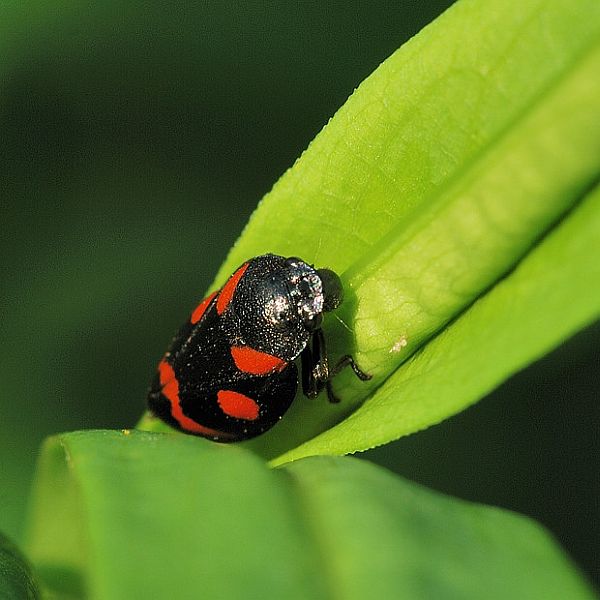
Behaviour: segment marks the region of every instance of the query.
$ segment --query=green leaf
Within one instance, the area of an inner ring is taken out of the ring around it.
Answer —
[[[219,445],[191,437],[133,432],[96,431],[64,434],[47,441],[39,466],[30,543],[31,554],[51,589],[60,593],[67,572],[91,598],[199,598],[395,598],[591,598],[589,589],[546,532],[531,521],[508,512],[449,499],[398,478],[380,468],[352,458],[310,458],[282,469],[270,470],[254,454],[237,447]]]
[[[382,64],[359,88],[262,202],[224,264],[212,288],[218,287],[247,258],[267,251],[301,257],[341,273],[347,295],[344,305],[324,323],[332,357],[351,352],[373,379],[366,384],[346,373],[336,381],[336,391],[343,401],[338,407],[321,402],[297,401],[280,425],[248,445],[270,459],[340,422],[385,384],[384,403],[402,402],[386,414],[394,421],[369,439],[366,434],[379,428],[379,414],[363,411],[364,419],[352,421],[365,435],[350,435],[351,424],[287,457],[363,449],[439,421],[476,400],[471,390],[457,390],[452,400],[437,406],[448,380],[426,387],[427,396],[407,397],[400,366],[452,321],[474,309],[473,302],[486,294],[515,268],[567,214],[582,211],[582,198],[600,176],[600,4],[595,0],[558,0],[552,3],[497,0],[466,0],[455,5]],[[481,394],[595,318],[600,308],[597,293],[587,302],[585,310],[563,292],[581,289],[569,264],[541,257],[545,270],[568,270],[556,281],[565,287],[557,303],[525,295],[522,302],[537,301],[521,313],[524,320],[533,309],[537,316],[524,352],[512,351],[493,375],[473,370],[468,374]],[[490,301],[484,328],[518,336],[523,321],[508,319],[500,304]],[[478,344],[469,329],[453,338],[455,354],[486,356],[490,342],[480,334]],[[511,301],[520,307],[523,286],[517,281]],[[598,244],[588,236],[591,245],[580,254],[592,256]],[[443,377],[452,379],[452,364],[447,360]],[[557,321],[568,323],[549,336]]]
[[[34,600],[41,597],[39,591],[29,564],[13,544],[0,534],[0,598],[3,600]]]
[[[456,413],[479,399],[524,365],[539,357],[566,337],[600,315],[600,185],[505,278],[392,375],[360,408],[338,425],[276,459],[275,464],[314,454],[343,454],[374,447],[426,427]]]

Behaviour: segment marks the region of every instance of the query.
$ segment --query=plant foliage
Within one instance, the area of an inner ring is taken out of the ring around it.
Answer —
[[[311,456],[345,454],[382,444],[436,423],[478,400],[498,384],[600,315],[600,187],[600,4],[595,0],[541,2],[462,0],[387,60],[363,83],[260,205],[218,274],[213,290],[246,258],[266,252],[294,255],[341,273],[348,295],[336,318],[329,317],[325,325],[333,356],[351,351],[374,380],[364,384],[345,372],[336,382],[340,406],[298,399],[282,422],[260,439],[232,448],[174,434],[139,432],[79,432],[51,438],[44,447],[34,494],[29,550],[46,583],[58,593],[84,594],[99,598],[177,597],[312,598],[342,597],[589,598],[589,589],[544,531],[523,517],[438,496],[355,459]],[[264,457],[283,468],[268,470]]]

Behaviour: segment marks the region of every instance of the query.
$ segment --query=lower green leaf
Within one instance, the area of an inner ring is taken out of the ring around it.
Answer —
[[[25,559],[13,544],[0,534],[0,598],[3,600],[34,600],[41,597],[29,565]]]
[[[94,598],[245,598],[353,599],[366,598],[591,598],[591,592],[548,534],[535,523],[511,513],[444,497],[398,478],[380,468],[352,458],[315,457],[299,461],[282,469],[270,470],[256,456],[240,447],[220,445],[192,437],[138,432],[89,431],[61,435],[47,441],[38,470],[30,532],[30,553],[54,592],[64,592],[65,573],[70,573],[69,582],[80,581],[79,593]]]

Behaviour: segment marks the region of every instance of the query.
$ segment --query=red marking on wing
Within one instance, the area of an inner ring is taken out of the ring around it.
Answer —
[[[171,405],[171,413],[173,417],[185,431],[211,437],[230,438],[234,436],[227,433],[203,426],[197,423],[192,419],[184,415],[179,400],[179,384],[172,366],[164,360],[158,364],[159,375],[162,388],[162,393],[169,401]]]
[[[231,346],[231,354],[238,369],[246,373],[254,375],[265,375],[273,372],[282,370],[287,364],[287,362],[275,356],[255,350],[247,346]]]
[[[191,324],[196,324],[201,319],[217,292],[213,292],[200,303],[193,312],[190,319]]]
[[[259,406],[254,400],[243,394],[234,391],[226,390],[219,390],[217,394],[218,403],[225,414],[239,419],[250,420],[256,420],[259,415]]]
[[[234,273],[223,287],[219,295],[217,302],[217,311],[220,316],[225,311],[232,298],[239,281],[248,267],[250,263],[245,263]]]

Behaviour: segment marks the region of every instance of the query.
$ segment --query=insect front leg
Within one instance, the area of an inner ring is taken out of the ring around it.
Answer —
[[[301,355],[302,365],[302,377],[303,393],[310,398],[316,397],[322,390],[326,389],[329,403],[339,403],[340,399],[334,393],[331,382],[333,377],[346,367],[350,366],[357,377],[363,381],[371,380],[372,376],[359,368],[351,355],[344,355],[331,370],[326,353],[325,339],[322,330],[318,329],[314,332],[310,343],[305,348]]]
[[[346,355],[342,357],[331,371],[330,374],[330,379],[336,375],[344,368],[349,365],[352,369],[358,378],[363,381],[367,381],[371,379],[372,375],[366,373],[360,369],[356,363],[351,355]]]
[[[313,334],[311,339],[301,354],[302,372],[302,381],[303,393],[309,398],[314,398],[325,388],[330,377],[330,373],[326,350],[324,335],[321,329],[317,329]],[[330,396],[330,401],[337,402],[340,400],[331,400]]]
[[[344,355],[330,371],[328,381],[327,379],[326,384],[328,398],[331,403],[335,403],[340,402],[333,390],[331,381],[334,376],[338,374],[341,370],[347,366],[350,366],[358,378],[363,381],[367,381],[371,379],[372,375],[363,372],[358,366],[351,355]]]

